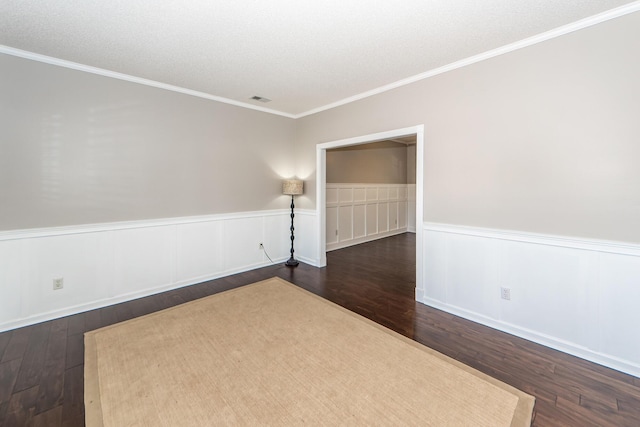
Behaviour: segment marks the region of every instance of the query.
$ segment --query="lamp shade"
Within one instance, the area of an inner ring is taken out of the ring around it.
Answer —
[[[288,179],[282,181],[282,193],[285,195],[299,195],[303,194],[303,181],[298,179]]]

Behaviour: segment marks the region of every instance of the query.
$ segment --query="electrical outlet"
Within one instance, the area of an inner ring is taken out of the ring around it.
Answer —
[[[64,281],[63,278],[57,278],[53,279],[53,290],[58,290],[63,289],[64,285]]]
[[[501,298],[505,300],[511,300],[511,289],[509,288],[501,287]]]

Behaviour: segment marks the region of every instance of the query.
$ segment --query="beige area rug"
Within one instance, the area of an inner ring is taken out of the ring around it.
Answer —
[[[534,398],[522,392],[278,278],[274,278],[191,302],[85,334],[85,405],[87,426],[198,426],[221,425],[352,425],[491,426],[530,426]]]

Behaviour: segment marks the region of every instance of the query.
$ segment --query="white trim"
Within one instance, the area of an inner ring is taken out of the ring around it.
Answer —
[[[483,228],[457,225],[424,222],[423,226],[423,230],[465,235],[503,240],[515,241],[527,243],[562,247],[623,255],[640,256],[640,244],[583,238],[552,235],[534,233],[518,231]]]
[[[423,223],[423,173],[424,151],[424,124],[404,128],[322,143],[316,145],[316,203],[317,211],[318,249],[319,267],[326,267],[326,149],[350,146],[361,145],[373,142],[411,135],[416,135],[416,223]],[[423,273],[422,244],[423,232],[421,227],[417,227],[416,234],[416,298],[419,294],[418,289],[423,290],[422,281]]]
[[[423,262],[431,268],[425,271],[425,288],[416,292],[418,301],[448,312],[547,346],[636,376],[640,375],[640,347],[630,331],[620,332],[620,324],[637,324],[640,320],[635,301],[640,268],[640,244],[457,225],[423,222],[421,228],[425,234]],[[510,288],[512,297],[509,301],[500,300],[500,287]]]
[[[68,235],[110,231],[175,225],[243,218],[250,218],[280,215],[291,211],[284,209],[278,210],[252,211],[245,212],[216,214],[197,216],[151,219],[105,223],[90,224],[28,229],[0,231],[0,241]]]
[[[340,242],[331,245],[327,248],[327,252],[329,252],[361,244],[378,240],[385,238],[402,234],[409,232],[406,228],[403,228],[371,235]]]
[[[429,306],[481,324],[554,349],[605,366],[639,377],[640,377],[640,365],[635,364],[615,357],[597,352],[581,346],[543,334],[505,322],[495,320],[489,317],[454,306],[446,304],[434,299],[428,298],[424,298],[421,302]]]
[[[318,253],[318,267],[325,267],[327,263],[326,258],[326,153],[327,147],[322,144],[318,144],[316,147],[316,204],[317,214],[316,223],[317,225],[316,229],[318,233],[317,237]]]
[[[289,256],[288,222],[290,210],[280,209],[186,217],[9,231],[0,234],[0,250],[11,250],[19,253],[14,262],[7,266],[8,274],[0,275],[0,331],[19,327],[118,303],[270,265],[265,252],[258,249],[258,242],[263,242],[275,264],[283,263]],[[312,227],[315,222],[315,210],[300,210],[295,213],[301,218],[307,217],[301,224],[302,245],[297,253],[301,261],[314,265],[315,236]],[[67,277],[63,291],[52,291],[51,277]],[[148,280],[139,281],[154,267],[160,268],[159,274],[151,274]],[[125,255],[120,252],[131,243],[138,249]],[[75,259],[78,253],[83,253],[82,259]],[[5,313],[5,308],[19,308]]]
[[[244,272],[285,262],[289,257],[281,257],[273,260],[273,264],[269,261],[230,270],[224,271],[214,275],[199,277],[191,280],[174,283],[170,283],[140,291],[120,295],[113,297],[78,305],[67,307],[63,309],[50,311],[11,321],[0,324],[0,332],[6,331],[64,317],[125,302],[193,285]]]
[[[423,280],[424,274],[423,243],[423,229],[417,225],[423,223],[424,219],[423,211],[424,207],[424,140],[425,136],[424,125],[420,125],[416,127],[416,187],[415,191],[416,215],[416,286],[415,291],[416,297],[424,294],[424,285]]]
[[[121,80],[144,85],[180,93],[210,100],[240,107],[272,114],[294,119],[297,118],[295,115],[267,108],[206,93],[160,82],[91,66],[14,48],[4,45],[0,45],[0,53],[71,69]]]
[[[640,1],[637,1],[554,29],[501,47],[448,64],[377,88],[295,115],[294,118],[301,118],[367,98],[376,95],[460,68],[518,50],[589,27],[632,13],[640,10]]]

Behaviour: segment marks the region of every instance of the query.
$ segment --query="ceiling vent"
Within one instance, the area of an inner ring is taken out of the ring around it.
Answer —
[[[257,95],[250,98],[251,100],[255,100],[260,102],[267,103],[271,101],[270,99],[264,97],[258,96]]]

